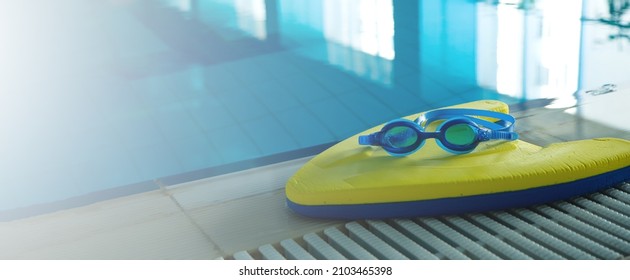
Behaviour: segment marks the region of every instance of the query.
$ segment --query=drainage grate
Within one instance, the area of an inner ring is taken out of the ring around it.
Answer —
[[[601,192],[560,202],[523,209],[469,215],[432,218],[373,220],[354,221],[341,226],[328,228],[320,232],[310,233],[298,238],[284,240],[276,244],[266,244],[253,250],[237,252],[225,259],[444,259],[619,259],[630,256],[630,184],[625,183]]]

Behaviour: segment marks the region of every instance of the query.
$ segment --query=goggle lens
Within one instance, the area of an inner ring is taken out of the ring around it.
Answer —
[[[395,148],[406,148],[411,146],[418,141],[418,135],[412,128],[405,126],[397,126],[399,127],[394,127],[388,130],[385,134],[383,138],[384,142]]]
[[[473,128],[467,124],[456,124],[451,126],[446,130],[444,135],[446,140],[450,143],[455,145],[464,146],[469,145],[475,142],[477,135]]]

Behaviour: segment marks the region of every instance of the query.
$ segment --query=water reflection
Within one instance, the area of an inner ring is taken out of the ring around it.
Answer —
[[[391,85],[392,77],[392,62],[395,58],[394,37],[393,1],[368,0],[352,1],[333,1],[325,0],[320,2],[310,1],[279,1],[278,7],[282,33],[282,37],[297,40],[306,40],[311,43],[308,51],[299,53],[307,57],[337,67],[342,70],[383,85]]]
[[[176,9],[182,12],[187,13],[192,12],[192,2],[196,0],[163,0],[164,5],[167,7],[171,7]]]
[[[393,42],[394,31],[393,4],[391,1],[368,0],[350,1],[345,1],[323,0],[324,37],[330,41],[335,42],[373,56],[377,56],[392,61],[395,57]]]
[[[325,0],[319,2],[307,1],[277,1],[277,8],[283,42],[307,41],[310,46],[295,53],[355,75],[395,91],[408,90],[428,103],[438,94],[426,95],[427,85],[434,82],[452,92],[472,91],[476,92],[489,90],[519,100],[556,99],[555,106],[571,107],[579,103],[578,91],[613,82],[624,84],[629,82],[622,69],[630,60],[622,45],[604,46],[604,40],[630,39],[626,32],[630,24],[627,14],[630,4],[627,0],[592,0],[588,1],[556,0],[508,0],[469,2],[461,1],[421,3],[410,9],[402,9],[402,2],[365,0],[344,2]],[[593,27],[592,22],[609,26],[607,33],[601,28]],[[408,18],[415,18],[410,29]],[[243,31],[249,27],[239,25]],[[449,95],[446,90],[439,95]],[[243,10],[237,13],[252,13]],[[253,37],[263,38],[252,33]]]
[[[234,6],[237,16],[237,24],[239,28],[256,38],[263,40],[267,38],[266,21],[267,20],[265,0],[234,0]]]
[[[591,82],[583,65],[590,55],[588,45],[602,36],[601,31],[593,32],[583,30],[584,22],[594,21],[618,28],[618,33],[607,35],[609,39],[626,38],[625,30],[629,27],[627,12],[630,6],[627,0],[598,0],[584,1],[560,0],[533,1],[502,0],[498,1],[481,1],[475,4],[464,1],[421,3],[415,10],[407,10],[400,14],[416,14],[420,19],[413,28],[417,30],[416,39],[420,41],[418,68],[426,68],[440,75],[432,78],[448,87],[448,79],[463,78],[478,88],[492,90],[520,100],[547,98],[569,98],[581,88],[595,86],[600,82]],[[183,12],[196,13],[210,25],[222,20],[224,25],[243,31],[245,35],[264,41],[281,37],[281,43],[286,47],[293,47],[297,44],[307,44],[307,48],[296,53],[388,87],[393,87],[396,52],[394,30],[405,33],[402,21],[395,29],[394,6],[404,5],[390,1],[367,0],[349,1],[221,0],[212,5],[189,0],[164,0],[169,5]],[[476,43],[474,49],[466,50],[471,41]],[[232,12],[213,14],[217,11],[227,9]],[[416,67],[416,62],[407,60],[406,64]]]
[[[585,89],[597,88],[603,84],[614,83],[619,85],[621,89],[627,87],[630,82],[627,73],[627,65],[630,65],[630,53],[628,47],[630,47],[630,40],[623,39],[627,29],[604,23],[605,22],[616,22],[622,25],[630,23],[630,16],[627,12],[628,1],[591,0],[584,2],[583,29],[581,41],[582,49],[582,54],[580,58],[580,88]]]
[[[391,77],[392,61],[395,57],[394,44],[394,31],[393,6],[391,1],[366,0],[354,1],[344,1],[324,0],[323,5],[323,35],[328,40],[327,49],[328,54],[327,59],[330,64],[337,66],[344,70],[352,72],[359,76],[388,85],[391,85]]]
[[[630,18],[627,14],[627,12],[630,8],[630,1],[626,0],[607,0],[608,12],[608,16],[603,16],[603,15],[592,17],[585,17],[584,20],[589,21],[593,21],[602,23],[617,28],[617,33],[612,33],[607,37],[612,40],[619,39],[625,39],[630,40],[630,35],[627,34],[630,27]]]
[[[500,5],[493,7],[481,4],[479,10],[486,15],[478,20],[478,79],[480,86],[495,89],[501,93],[523,99],[558,98],[569,97],[578,90],[581,24],[580,19],[582,6],[581,1],[539,1],[535,8],[523,11],[512,6]]]

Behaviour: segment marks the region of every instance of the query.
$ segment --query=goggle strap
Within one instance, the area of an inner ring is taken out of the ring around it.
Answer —
[[[359,136],[358,140],[360,145],[376,145],[375,137],[375,133],[372,134]]]
[[[457,108],[453,109],[441,109],[428,112],[416,119],[416,123],[417,123],[425,127],[434,121],[456,117],[460,117],[464,116],[471,119],[478,124],[494,130],[509,131],[513,131],[513,126],[516,120],[511,115],[493,111],[474,109],[460,109]],[[488,121],[476,118],[480,116],[485,117],[495,118],[499,120],[498,123]]]
[[[474,117],[469,116],[453,115],[446,115],[444,119],[457,118],[465,118],[469,119],[475,123],[484,127],[494,130],[513,130],[513,126],[512,124],[504,125],[499,124],[488,121]],[[425,128],[431,123],[435,121],[442,120],[440,119],[433,119],[431,120],[426,120],[423,126]],[[505,123],[502,119],[500,123]]]
[[[358,139],[360,145],[383,146],[382,139],[382,132],[379,131],[368,135],[360,135]]]
[[[502,131],[492,130],[491,133],[491,139],[511,140],[517,140],[518,138],[518,134],[514,132]]]

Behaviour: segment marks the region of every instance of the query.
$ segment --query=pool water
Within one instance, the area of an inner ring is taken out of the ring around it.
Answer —
[[[210,1],[181,0],[159,1],[129,0],[91,1],[66,0],[62,1],[17,1],[0,4],[0,147],[0,211],[26,209],[35,205],[55,205],[51,210],[78,197],[97,199],[160,188],[190,180],[310,155],[363,130],[392,119],[433,108],[482,99],[496,99],[512,104],[534,99],[564,99],[574,101],[576,92],[611,82],[622,83],[629,79],[623,67],[630,62],[625,7],[614,13],[606,1],[537,1],[535,5],[525,1],[380,1],[232,0]]]

